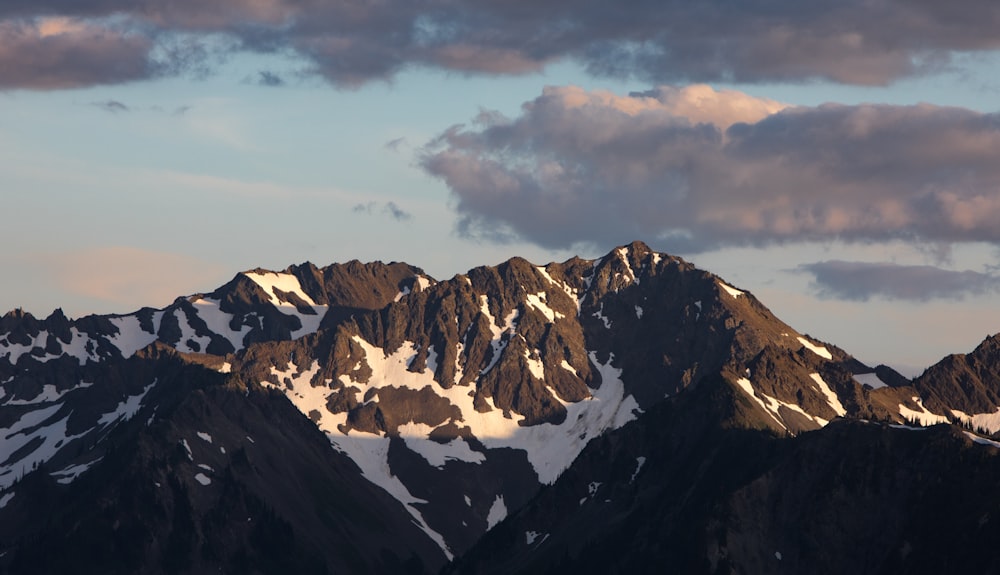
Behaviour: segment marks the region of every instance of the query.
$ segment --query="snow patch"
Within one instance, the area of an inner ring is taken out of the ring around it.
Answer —
[[[162,310],[153,314],[152,320],[154,332],[150,333],[142,328],[140,320],[134,315],[115,317],[108,319],[118,330],[118,335],[107,338],[114,346],[118,348],[124,358],[128,358],[132,356],[139,350],[151,344],[157,340],[157,334],[163,314]]]
[[[98,425],[105,426],[120,420],[129,420],[140,410],[142,400],[151,389],[156,385],[157,381],[155,380],[144,388],[142,392],[134,396],[129,396],[123,401],[111,412],[102,415],[98,421]]]
[[[1000,448],[1000,442],[984,438],[967,431],[964,431],[965,435],[969,437],[974,443]]]
[[[537,294],[527,294],[526,299],[527,303],[542,313],[550,323],[554,322],[556,318],[561,319],[565,317],[563,314],[550,308],[547,302],[547,296],[545,292],[541,292]]]
[[[817,355],[823,358],[828,360],[832,360],[832,354],[824,347],[814,344],[808,340],[800,336],[796,338],[802,345]]]
[[[202,473],[198,472],[194,477],[195,480],[202,485],[207,486],[211,484],[211,479]]]
[[[629,481],[630,483],[634,481],[638,475],[646,461],[646,457],[640,456],[636,458],[637,466],[634,472]]]
[[[734,299],[739,297],[745,295],[745,293],[733,287],[728,285],[720,280],[717,282],[720,287]]]
[[[643,315],[644,311],[643,310],[640,306],[636,305],[635,308],[636,318],[641,319]]]
[[[49,474],[55,479],[56,479],[57,483],[65,485],[73,482],[78,477],[103,458],[99,458],[83,464],[71,465],[61,470]]]
[[[994,413],[984,413],[969,415],[961,411],[952,409],[951,411],[953,415],[964,423],[970,424],[973,428],[977,429],[982,428],[987,430],[991,433],[995,433],[1000,430],[1000,406]]]
[[[502,521],[507,516],[508,512],[502,495],[498,495],[491,506],[487,518],[487,530],[491,529]]]
[[[234,315],[221,310],[220,301],[209,298],[201,298],[192,303],[198,315],[206,324],[209,330],[225,338],[232,344],[236,351],[243,349],[244,345],[244,337],[252,330],[250,326],[242,325],[238,331],[230,328]],[[205,348],[201,347],[203,352]]]
[[[909,408],[902,404],[899,404],[900,415],[907,421],[917,420],[923,426],[934,425],[940,423],[949,423],[948,418],[944,416],[935,414],[929,411],[922,405],[921,397],[915,396],[910,399],[920,408],[920,411],[916,411]]]
[[[211,443],[213,442],[213,439],[211,435],[205,432],[199,431],[195,433],[199,438],[206,442]]]
[[[591,497],[595,495],[599,489],[603,482],[591,482],[588,486],[588,493]]]
[[[0,509],[4,508],[14,497],[14,492],[10,492],[0,497]]]
[[[813,373],[809,375],[812,378],[820,392],[825,396],[830,407],[841,417],[845,416],[847,412],[836,394],[822,378],[819,373]]]
[[[49,384],[43,385],[43,389],[38,395],[31,399],[25,400],[12,399],[7,401],[4,405],[14,406],[15,405],[30,405],[42,403],[51,403],[59,400],[68,393],[74,390],[88,388],[94,384],[91,382],[80,382],[78,385],[62,391],[58,391],[55,385]]]
[[[604,314],[603,310],[604,302],[601,303],[599,310],[593,314],[592,313],[593,317],[596,317],[602,321],[606,329],[611,329],[612,323]]]
[[[291,337],[295,339],[316,332],[328,309],[326,305],[317,305],[303,289],[298,279],[292,274],[268,272],[264,274],[249,272],[243,274],[260,286],[267,294],[272,305],[285,315],[297,317],[300,321],[301,328],[292,332]],[[312,308],[313,314],[302,314],[295,305],[284,300],[277,294],[276,290],[287,293],[292,293]],[[422,283],[422,277],[418,277],[418,283]]]
[[[420,423],[409,422],[398,427],[399,434],[403,439],[408,449],[421,456],[431,465],[438,468],[443,468],[447,461],[452,460],[478,464],[484,462],[486,458],[484,454],[473,450],[463,438],[457,437],[444,444],[428,439],[434,428],[428,425]]]

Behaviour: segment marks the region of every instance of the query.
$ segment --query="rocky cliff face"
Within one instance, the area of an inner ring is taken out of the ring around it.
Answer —
[[[998,366],[993,339],[966,357],[949,359],[912,382],[884,367],[868,368],[837,347],[813,339],[778,320],[755,297],[688,263],[635,242],[596,260],[573,259],[540,267],[518,258],[438,282],[411,265],[352,262],[319,268],[307,263],[278,272],[248,270],[212,293],[180,298],[165,309],[70,320],[59,311],[43,320],[15,311],[0,320],[0,561],[14,572],[58,572],[73,561],[46,552],[48,545],[74,549],[79,563],[108,571],[189,572],[281,568],[341,572],[433,571],[474,547],[462,569],[474,571],[495,563],[528,570],[557,564],[551,556],[588,557],[580,543],[600,534],[620,538],[641,526],[653,548],[677,513],[706,527],[695,559],[716,566],[734,564],[743,523],[728,524],[729,515],[751,522],[757,504],[774,510],[772,487],[797,477],[783,462],[818,429],[827,438],[834,419],[878,421],[857,427],[957,421],[996,431]],[[511,533],[544,516],[550,543],[566,541],[541,555],[523,533],[503,545],[495,534]],[[597,529],[602,489],[626,495],[631,503]],[[650,501],[666,514],[650,524]],[[485,533],[516,511],[517,515],[479,543]],[[509,564],[482,549],[496,549]]]

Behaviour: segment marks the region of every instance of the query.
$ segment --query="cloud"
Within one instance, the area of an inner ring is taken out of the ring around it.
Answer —
[[[933,106],[835,105],[790,108],[733,91],[716,91],[703,85],[683,88],[668,87],[625,97],[573,87],[549,87],[535,100],[525,103],[516,119],[483,112],[468,126],[451,127],[421,149],[418,160],[427,172],[444,180],[455,196],[459,231],[470,236],[519,237],[548,248],[567,248],[582,242],[608,245],[636,238],[661,238],[671,250],[688,253],[730,246],[837,240],[867,242],[900,239],[937,243],[981,241],[1000,245],[1000,170],[995,151],[1000,149],[1000,115]]]
[[[565,0],[541,0],[529,3],[492,0],[477,2],[386,0],[379,2],[320,2],[313,0],[126,1],[122,0],[13,0],[0,6],[0,19],[7,28],[0,36],[11,38],[10,27],[47,18],[46,30],[66,21],[65,31],[82,22],[114,21],[122,32],[113,39],[122,49],[128,41],[141,45],[139,50],[100,50],[101,39],[70,31],[79,59],[92,62],[86,73],[74,72],[67,49],[57,49],[48,67],[19,66],[6,85],[42,89],[148,78],[151,59],[149,48],[179,35],[204,41],[225,38],[231,51],[292,54],[314,73],[341,87],[387,78],[413,65],[470,73],[517,74],[537,71],[558,60],[575,60],[597,75],[635,78],[650,82],[738,82],[828,80],[852,84],[884,84],[900,78],[937,71],[950,66],[954,55],[1000,48],[1000,10],[993,0],[965,0],[960,7],[927,0],[851,0],[805,4],[798,0],[746,0],[742,2],[662,0],[639,0],[572,3]],[[16,63],[15,53],[28,58],[44,45],[36,40],[9,44],[7,62]],[[199,65],[190,57],[169,61],[188,67]]]
[[[398,221],[407,221],[412,219],[412,215],[401,208],[393,201],[388,201],[381,204],[375,201],[371,201],[366,203],[358,203],[352,207],[352,212],[357,214],[372,215],[380,214],[389,216]]]
[[[174,298],[200,290],[209,291],[225,278],[227,271],[219,266],[194,258],[177,254],[124,246],[105,246],[58,253],[37,254],[33,265],[41,266],[62,291],[121,306],[121,313],[144,306],[162,307],[170,303]]]
[[[257,82],[260,86],[275,87],[279,87],[285,85],[284,79],[279,75],[273,72],[265,70],[260,70]]]
[[[99,101],[90,103],[94,106],[111,113],[117,113],[130,111],[129,107],[123,103],[115,100],[108,100],[104,101]]]
[[[34,22],[12,21],[0,21],[0,89],[22,88],[35,89],[54,89],[73,88],[104,84],[117,84],[154,76],[156,72],[151,56],[153,45],[149,38],[129,34],[100,24],[62,19],[40,19]]]
[[[933,299],[960,299],[968,295],[982,295],[1000,292],[1000,277],[968,270],[964,271],[955,271],[927,265],[901,265],[892,263],[856,262],[832,260],[800,265],[797,270],[814,276],[814,286],[820,297],[860,301],[867,301],[874,296],[894,300],[926,301]]]

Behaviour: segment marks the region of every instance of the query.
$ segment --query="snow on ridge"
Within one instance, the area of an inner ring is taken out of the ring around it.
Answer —
[[[742,377],[735,383],[754,401],[763,408],[766,413],[783,429],[788,430],[780,414],[780,408],[783,407],[796,412],[820,426],[823,427],[830,422],[820,417],[812,415],[806,412],[799,406],[795,404],[785,402],[758,391],[756,393],[749,379]]]
[[[186,313],[181,309],[174,309],[173,314],[181,331],[181,335],[174,348],[180,352],[193,352],[204,353],[211,341],[210,335],[198,335],[195,330],[190,324]],[[191,341],[194,345],[187,343]]]
[[[631,277],[631,279],[637,286],[640,282],[640,278],[635,274],[633,269],[628,259],[629,252],[628,248],[623,247],[616,250],[618,256],[625,266],[628,273]]]
[[[59,338],[60,353],[53,354],[46,352],[42,356],[32,355],[35,360],[42,363],[46,363],[51,360],[66,356],[76,358],[81,366],[85,365],[88,360],[96,362],[101,359],[96,353],[96,346],[89,335],[80,331],[75,327],[70,327],[70,341],[66,342]],[[22,355],[30,354],[35,348],[46,349],[50,333],[46,330],[41,330],[28,344],[20,344],[9,342],[5,337],[0,344],[0,359],[6,357],[9,363],[14,366]]]
[[[798,335],[797,339],[802,345],[817,355],[825,359],[829,360],[833,359],[831,352],[824,347],[814,344],[807,339]]]
[[[718,279],[718,285],[727,293],[735,299],[742,296],[746,293],[733,287]]]
[[[121,316],[108,319],[111,323],[117,327],[119,333],[108,338],[109,342],[118,348],[124,358],[128,358],[132,356],[139,350],[153,343],[158,339],[157,333],[164,312],[156,311],[152,319],[154,332],[150,333],[142,328],[140,320],[134,315]]]
[[[940,423],[949,423],[948,417],[932,413],[923,406],[922,400],[919,396],[915,396],[910,399],[920,408],[920,411],[916,411],[909,408],[902,404],[899,404],[899,411],[901,416],[907,421],[914,420],[919,421],[921,425],[926,426],[934,425]]]
[[[488,298],[485,294],[480,296],[481,308],[481,312],[487,317],[492,336],[490,344],[492,349],[492,356],[490,362],[480,373],[481,375],[489,372],[496,364],[499,361],[501,353],[507,345],[507,341],[502,338],[506,334],[515,334],[516,324],[519,314],[519,310],[515,308],[504,319],[504,327],[497,326],[495,319],[489,311]]]
[[[300,320],[302,327],[291,334],[293,340],[317,331],[322,320],[328,310],[328,306],[316,304],[314,300],[304,291],[297,277],[287,273],[267,272],[263,273],[249,272],[244,272],[244,276],[251,280],[263,289],[269,297],[271,304],[283,314],[296,317]],[[314,314],[302,314],[295,305],[281,299],[275,290],[294,294],[307,304],[312,307]]]
[[[547,319],[550,324],[557,319],[561,319],[565,317],[564,314],[554,310],[548,306],[546,294],[544,291],[537,294],[527,294],[526,299],[527,303],[542,313]]]
[[[406,369],[418,349],[412,342],[405,342],[392,353],[370,344],[358,335],[352,339],[363,349],[365,362],[372,372],[367,383],[351,381],[348,375],[341,375],[342,384],[359,388],[359,396],[363,396],[371,389],[390,387],[420,390],[429,387],[459,409],[461,419],[442,422],[470,428],[473,435],[488,449],[512,448],[524,450],[541,483],[552,484],[572,462],[588,442],[608,430],[618,428],[635,418],[640,408],[634,398],[626,394],[619,369],[598,362],[594,353],[590,353],[591,363],[601,372],[603,384],[587,400],[566,404],[567,416],[561,425],[545,423],[533,426],[521,426],[524,417],[514,413],[510,419],[486,397],[490,411],[480,412],[475,409],[470,385],[453,385],[447,389],[435,382],[433,371],[411,372]],[[275,386],[265,381],[262,385],[280,388],[299,410],[307,414],[313,411],[319,414],[316,424],[327,436],[333,448],[348,455],[361,468],[363,476],[401,502],[421,528],[451,556],[443,537],[427,525],[419,509],[424,500],[416,498],[391,470],[388,463],[389,436],[353,430],[345,434],[341,430],[347,422],[347,412],[333,414],[326,407],[326,400],[332,392],[328,385],[312,386],[310,382],[319,365],[315,362],[309,371],[295,375],[299,369],[290,364],[284,372],[291,381],[291,387]],[[430,465],[441,466],[452,460],[479,463],[485,460],[485,455],[474,450],[460,437],[444,445],[430,440],[431,426],[410,421],[397,428],[406,447],[422,456]],[[508,325],[513,324],[513,316],[508,316]]]
[[[953,409],[950,410],[954,416],[963,422],[971,425],[975,429],[983,428],[987,430],[991,433],[995,433],[1000,430],[1000,406],[996,411],[991,413],[984,413],[969,415],[961,411]]]
[[[221,301],[210,298],[202,297],[191,303],[196,309],[198,315],[206,324],[210,331],[227,339],[233,346],[235,350],[239,351],[244,348],[244,338],[252,330],[250,326],[242,325],[239,330],[234,330],[229,326],[235,315],[221,311]]]
[[[819,373],[813,373],[809,375],[812,378],[820,392],[825,396],[830,407],[841,417],[845,416],[847,412],[836,394],[822,378]]]

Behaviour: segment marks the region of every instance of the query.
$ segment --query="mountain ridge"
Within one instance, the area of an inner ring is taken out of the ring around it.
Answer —
[[[736,433],[758,433],[766,452],[771,440],[802,436],[842,418],[898,425],[950,422],[992,433],[1000,429],[1000,368],[997,339],[989,338],[971,354],[946,360],[910,381],[882,365],[871,369],[840,348],[799,333],[776,317],[754,296],[685,261],[634,242],[593,260],[574,258],[541,266],[518,257],[439,281],[410,264],[353,261],[320,268],[308,262],[274,272],[258,268],[242,272],[212,292],[181,297],[163,309],[143,308],[131,314],[67,318],[58,310],[42,321],[20,310],[0,318],[0,516],[43,504],[40,498],[66,493],[92,474],[113,477],[112,453],[158,453],[137,468],[156,477],[157,489],[141,493],[165,519],[145,535],[137,561],[164,571],[208,571],[281,558],[245,555],[255,531],[224,532],[233,509],[256,510],[269,531],[283,536],[312,567],[359,572],[405,566],[430,572],[475,548],[483,535],[512,513],[528,510],[586,460],[578,459],[610,438],[650,425],[650,414],[701,396],[729,415],[700,422],[674,415],[692,428],[673,431],[700,445]],[[316,486],[338,484],[372,506],[374,517],[389,518],[363,528],[347,524],[359,513],[317,515],[307,509],[343,509],[347,501],[330,500],[324,487],[300,488],[301,500],[275,491],[263,477],[281,477],[280,469],[294,469]],[[22,534],[0,531],[0,544],[14,539],[12,567],[45,562],[34,546],[59,537],[35,519],[18,521]],[[284,441],[270,440],[264,450],[248,438],[264,436],[261,406],[296,419]],[[343,536],[367,554],[346,563],[321,542]],[[397,549],[380,550],[378,539],[398,541]],[[192,403],[201,406],[184,411],[167,407]],[[312,445],[308,456],[289,445]],[[633,458],[633,480],[644,467]],[[98,521],[94,530],[116,530]],[[22,484],[41,485],[35,495]]]

